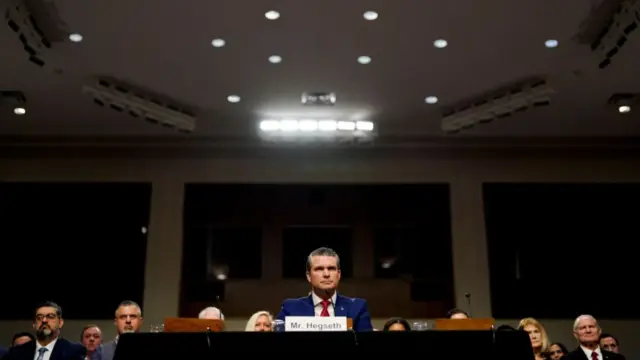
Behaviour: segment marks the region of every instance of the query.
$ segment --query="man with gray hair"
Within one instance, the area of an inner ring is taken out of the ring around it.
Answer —
[[[581,315],[576,318],[573,327],[573,334],[579,344],[579,348],[568,354],[562,359],[571,360],[625,360],[625,356],[607,351],[603,349],[599,346],[599,341],[601,333],[601,329],[596,319],[590,315]]]
[[[125,300],[119,304],[115,312],[115,319],[114,323],[116,327],[117,333],[116,338],[112,341],[103,345],[102,350],[102,360],[112,360],[114,355],[118,340],[118,338],[121,334],[128,333],[135,333],[139,332],[143,322],[142,314],[140,306],[136,302],[129,300]]]
[[[357,298],[351,298],[338,294],[337,289],[341,278],[340,259],[337,253],[330,248],[322,247],[313,251],[308,255],[306,263],[306,277],[311,286],[311,293],[307,296],[295,299],[288,299],[284,301],[277,319],[284,321],[287,316],[346,317],[352,319],[352,328],[356,331],[372,331],[373,329],[366,300]]]
[[[211,306],[204,309],[199,313],[198,317],[199,319],[218,320],[224,320],[224,316],[220,310],[216,307]]]

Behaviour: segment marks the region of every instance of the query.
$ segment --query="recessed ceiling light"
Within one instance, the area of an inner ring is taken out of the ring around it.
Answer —
[[[18,107],[14,108],[14,114],[18,115],[22,115],[26,114],[26,109],[22,107]]]
[[[438,98],[435,96],[429,96],[425,98],[425,102],[428,104],[436,104],[438,102]]]
[[[69,40],[76,43],[80,42],[83,40],[83,36],[81,34],[77,33],[73,33],[69,35]]]
[[[225,40],[220,38],[215,38],[217,39],[213,39],[211,43],[212,45],[213,46],[217,48],[223,47],[226,45],[226,41]]]
[[[627,105],[621,105],[623,106],[619,106],[618,111],[621,113],[629,113],[631,111],[631,107]]]
[[[442,49],[448,46],[448,42],[446,40],[442,39],[438,39],[434,41],[434,47]]]
[[[236,95],[229,95],[227,98],[228,101],[232,103],[236,103],[240,102],[241,99],[240,96]]]
[[[265,13],[265,17],[270,20],[275,20],[279,18],[280,17],[280,13],[272,10]]]
[[[367,56],[361,56],[357,59],[360,64],[368,64],[372,61],[371,57]]]
[[[269,62],[275,64],[282,62],[282,57],[278,55],[273,55],[269,57]]]
[[[366,11],[363,15],[364,19],[369,21],[376,20],[378,17],[378,13],[374,11]]]
[[[552,39],[550,39],[545,41],[545,47],[550,48],[555,48],[557,47],[559,43],[558,40]]]

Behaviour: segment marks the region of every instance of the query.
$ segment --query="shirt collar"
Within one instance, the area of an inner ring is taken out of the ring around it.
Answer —
[[[51,353],[57,341],[57,338],[55,339],[45,346],[40,345],[40,344],[36,339],[36,354],[39,350],[39,349],[44,347],[47,348],[48,352]]]
[[[598,359],[600,360],[604,360],[604,358],[601,350],[599,346],[594,350],[592,350],[588,349],[581,345],[581,348],[589,360],[593,359],[592,358],[591,356],[592,352],[596,352],[597,355],[598,353]]]
[[[319,305],[322,303],[323,299],[318,296],[313,292],[312,293],[312,299],[314,306],[314,307]],[[337,297],[337,292],[334,292],[334,293],[330,299],[329,300],[331,304],[331,306],[335,306],[336,301]]]

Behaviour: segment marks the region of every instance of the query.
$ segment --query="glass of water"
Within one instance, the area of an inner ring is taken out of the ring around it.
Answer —
[[[425,331],[429,329],[428,324],[427,322],[417,321],[419,322],[414,322],[412,325],[412,330],[415,331]]]
[[[275,319],[272,325],[274,333],[275,332],[284,332],[285,330],[285,323],[284,321],[279,319]]]

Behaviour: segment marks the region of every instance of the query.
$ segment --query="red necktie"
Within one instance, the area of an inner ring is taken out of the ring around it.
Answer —
[[[330,306],[330,301],[326,300],[323,300],[321,303],[323,307],[322,311],[320,315],[322,317],[329,317],[330,315],[328,310],[329,304]],[[596,360],[598,359],[593,359]]]
[[[598,355],[594,350],[591,354],[591,356],[592,360],[598,360]]]

